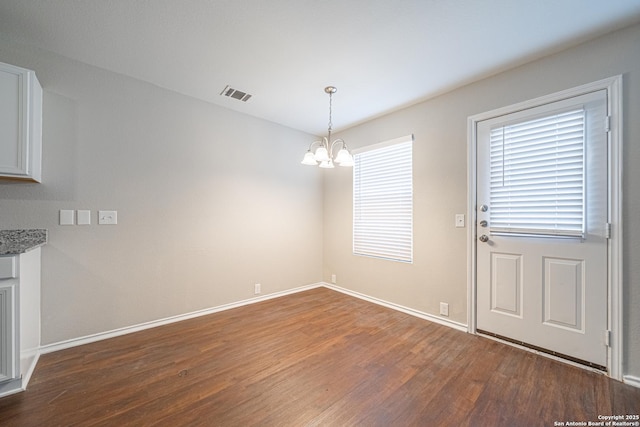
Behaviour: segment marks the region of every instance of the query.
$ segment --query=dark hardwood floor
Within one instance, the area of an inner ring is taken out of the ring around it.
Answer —
[[[320,288],[42,356],[27,391],[0,399],[0,426],[343,426],[553,426],[555,422],[598,421],[598,415],[640,414],[640,390],[597,374],[486,339],[458,331],[323,288]]]

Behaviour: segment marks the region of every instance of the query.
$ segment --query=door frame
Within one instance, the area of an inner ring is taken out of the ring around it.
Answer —
[[[622,209],[622,130],[622,74],[612,77],[533,99],[468,117],[467,168],[467,193],[468,197],[467,206],[468,229],[467,242],[467,331],[472,334],[477,334],[476,316],[477,292],[477,255],[476,251],[477,237],[476,216],[477,194],[477,123],[488,119],[600,90],[607,90],[607,110],[609,118],[608,152],[609,156],[608,185],[608,210],[611,227],[611,238],[607,240],[608,258],[607,262],[608,274],[607,294],[608,298],[608,337],[602,337],[609,342],[607,357],[608,376],[622,382],[623,334],[623,277],[622,240],[623,236]]]

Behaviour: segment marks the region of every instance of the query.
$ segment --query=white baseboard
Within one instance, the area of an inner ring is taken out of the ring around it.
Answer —
[[[40,354],[39,350],[34,350],[28,351],[27,359],[28,366],[25,371],[22,359],[24,357],[21,353],[21,372],[25,372],[21,377],[11,381],[7,381],[6,383],[0,384],[0,398],[13,394],[25,391],[37,364]]]
[[[280,292],[274,293],[237,302],[174,316],[130,326],[45,345],[40,347],[40,354],[45,354],[107,339],[132,333],[189,319],[219,312],[271,299],[320,287],[324,287],[361,299],[396,310],[430,321],[462,331],[467,333],[467,325],[457,322],[445,319],[403,306],[366,295],[324,282],[317,283],[303,286]],[[33,370],[33,366],[28,373],[29,378]]]
[[[623,378],[623,382],[626,384],[633,386],[637,388],[640,388],[640,377],[638,377],[631,375],[624,375]]]
[[[45,354],[82,345],[120,336],[189,319],[219,312],[283,296],[323,286],[323,283],[316,283],[266,295],[223,305],[174,316],[108,331],[45,345],[40,347],[40,353]]]
[[[26,358],[23,353],[20,359],[27,359],[28,366],[26,370],[23,370],[24,373],[22,377],[22,389],[24,390],[26,389],[40,357],[40,348],[28,351]]]
[[[324,282],[316,283],[241,301],[179,315],[104,332],[41,346],[22,379],[21,387],[14,382],[12,386],[4,383],[4,387],[0,386],[0,397],[19,392],[25,390],[41,354],[45,354],[90,343],[177,322],[223,311],[272,299],[320,287],[324,287],[345,294],[379,305],[399,311],[410,315],[464,332],[468,332],[468,326],[462,323],[443,318],[390,302],[331,284]],[[640,388],[640,377],[626,374],[623,378],[623,383]]]
[[[0,398],[14,394],[24,391],[24,389],[21,384],[21,379],[19,378],[14,380],[8,381],[0,384]]]
[[[468,332],[468,328],[465,324],[436,316],[413,309],[397,304],[363,294],[331,284],[322,281],[322,285],[327,288],[370,302],[380,305],[426,320],[446,326],[459,330],[463,332]]]

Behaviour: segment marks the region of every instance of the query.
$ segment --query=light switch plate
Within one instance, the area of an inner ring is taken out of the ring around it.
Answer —
[[[60,225],[74,225],[75,221],[75,211],[73,210],[60,210],[59,215],[59,221]]]
[[[465,226],[465,215],[463,214],[456,214],[455,217],[455,227],[460,228],[464,228]]]
[[[100,210],[99,212],[98,210],[98,224],[103,225],[116,225],[117,223],[117,211],[104,211]]]
[[[78,210],[77,213],[77,224],[80,225],[90,225],[91,223],[91,211],[89,210]]]

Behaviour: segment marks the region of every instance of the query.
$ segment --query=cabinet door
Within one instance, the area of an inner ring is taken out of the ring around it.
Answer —
[[[41,125],[42,91],[33,71],[13,66],[8,64],[0,63],[0,177],[31,180],[39,182],[41,177]]]
[[[24,145],[19,142],[23,140],[23,122],[27,115],[26,107],[26,103],[22,102],[23,96],[23,74],[3,66],[0,69],[0,120],[0,172],[8,174],[21,174],[26,172],[27,158],[27,154]]]
[[[16,378],[18,374],[16,367],[17,362],[16,353],[17,346],[16,339],[15,306],[15,285],[4,286],[0,285],[0,382]]]

